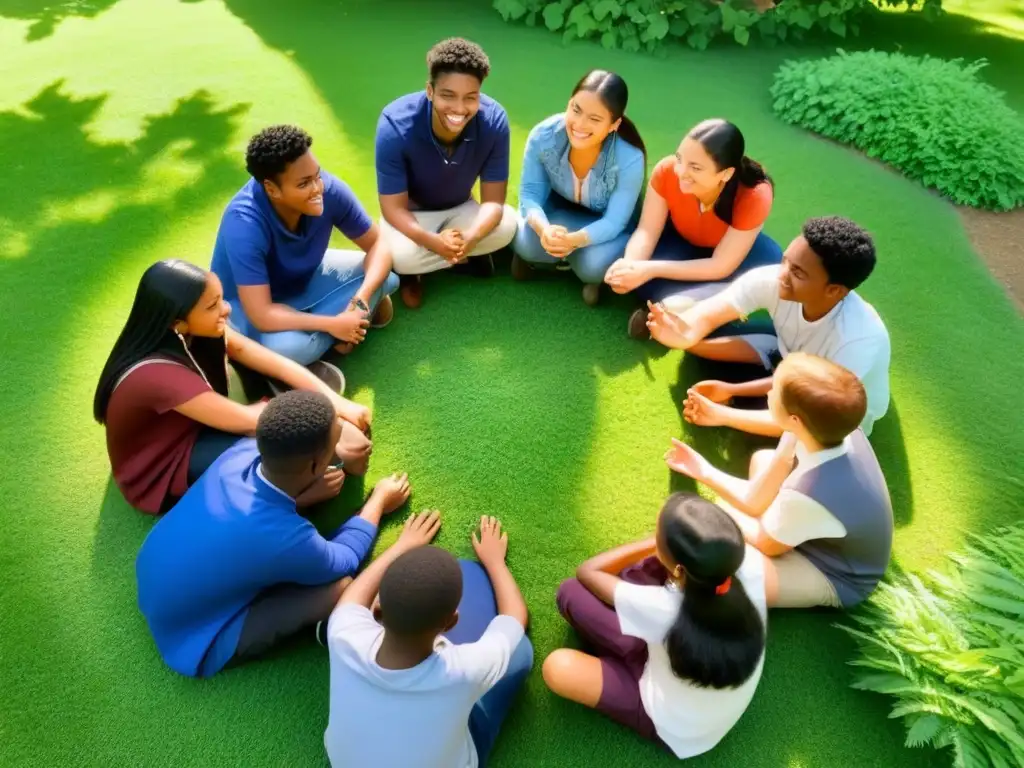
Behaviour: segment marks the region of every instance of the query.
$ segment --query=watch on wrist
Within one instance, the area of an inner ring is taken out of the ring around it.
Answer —
[[[349,308],[357,308],[365,312],[369,312],[369,308],[363,300],[358,297],[354,297],[349,304]]]

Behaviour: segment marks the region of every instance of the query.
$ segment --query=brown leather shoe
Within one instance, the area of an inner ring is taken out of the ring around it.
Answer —
[[[628,333],[631,338],[639,340],[648,340],[651,338],[649,330],[646,325],[648,312],[647,308],[638,308],[630,315],[628,326]]]
[[[405,306],[410,309],[418,309],[422,303],[422,283],[418,276],[414,278],[403,282],[400,288],[400,295]]]
[[[379,303],[371,319],[371,327],[377,329],[384,328],[393,320],[394,314],[394,306],[390,296],[385,296]]]

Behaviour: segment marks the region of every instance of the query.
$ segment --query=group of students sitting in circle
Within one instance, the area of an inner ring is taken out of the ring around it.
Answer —
[[[279,124],[252,138],[245,157],[250,179],[226,206],[208,270],[180,260],[158,261],[142,277],[131,312],[99,378],[93,415],[105,427],[114,480],[130,504],[160,518],[145,539],[136,561],[139,606],[164,661],[180,674],[204,678],[255,657],[306,627],[330,650],[330,714],[324,742],[333,766],[484,766],[513,699],[533,665],[526,604],[505,562],[508,540],[498,519],[485,515],[470,537],[479,561],[462,561],[430,545],[442,522],[436,509],[409,516],[396,543],[363,568],[384,518],[408,502],[410,478],[398,473],[378,481],[359,512],[336,531],[323,536],[299,511],[337,496],[346,474],[365,474],[373,451],[372,411],[345,398],[344,374],[323,355],[346,355],[393,318],[395,290],[410,309],[423,302],[422,274],[448,267],[476,275],[493,274],[492,253],[511,245],[513,275],[524,280],[543,267],[574,271],[589,305],[598,302],[602,286],[638,296],[628,334],[708,359],[763,365],[765,378],[742,384],[703,380],[689,389],[682,410],[687,422],[782,437],[776,449],[754,454],[747,479],[728,476],[679,440],[666,450],[666,464],[717,492],[720,504],[679,492],[664,502],[652,537],[593,557],[557,590],[557,608],[580,637],[584,650],[558,649],[543,660],[543,679],[552,691],[628,726],[682,759],[712,749],[740,718],[754,694],[764,662],[768,607],[852,607],[872,592],[888,566],[894,521],[885,479],[867,437],[888,406],[889,336],[877,312],[854,291],[875,268],[875,247],[866,231],[843,217],[810,218],[784,252],[761,230],[773,204],[773,181],[745,153],[740,130],[722,119],[702,122],[646,177],[645,145],[626,114],[627,85],[614,73],[594,70],[578,81],[565,110],[536,125],[527,140],[517,212],[505,204],[509,165],[509,122],[500,104],[480,92],[490,65],[479,45],[454,37],[431,48],[427,88],[389,103],[377,123],[376,160],[382,222],[376,224],[345,183],[320,168],[303,130]],[[238,373],[249,405],[228,397],[228,362]],[[334,227],[359,247],[359,253],[327,248]],[[733,399],[768,397],[762,411],[731,407]],[[757,329],[747,316],[766,309],[772,326]],[[400,721],[402,739],[385,734]]]

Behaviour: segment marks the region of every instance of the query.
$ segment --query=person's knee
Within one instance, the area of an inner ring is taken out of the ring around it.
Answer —
[[[381,298],[391,295],[399,289],[400,285],[400,280],[399,275],[394,271],[390,271],[380,290],[381,294]]]
[[[524,260],[531,262],[543,260],[546,255],[540,243],[540,238],[532,228],[523,221],[515,233],[511,246],[514,253]]]
[[[388,226],[382,234],[387,237],[388,245],[391,251],[392,261],[392,273],[399,275],[416,273],[421,247],[400,232]]]
[[[556,596],[556,604],[559,611],[563,617],[567,617],[571,612],[572,608],[582,591],[586,591],[580,582],[575,578],[571,578],[563,581],[559,587]]]
[[[302,365],[307,366],[320,359],[329,347],[329,341],[325,344],[322,338],[325,334],[296,331],[285,331],[261,335],[259,341],[264,347],[286,358]]]
[[[533,666],[534,660],[534,649],[532,643],[528,637],[524,635],[514,651],[511,657],[507,674],[511,676],[520,676],[525,678]]]
[[[605,276],[609,268],[622,254],[622,250],[588,246],[579,254],[574,264],[574,271],[582,282],[588,284],[600,284],[604,282]]]
[[[494,252],[510,245],[515,237],[519,228],[519,216],[516,210],[507,204],[503,206],[503,211],[501,220],[487,237],[489,246]]]
[[[575,664],[575,659],[571,649],[556,649],[546,657],[542,665],[542,678],[549,689],[556,693],[560,693],[567,690],[570,686],[570,681],[574,678]]]

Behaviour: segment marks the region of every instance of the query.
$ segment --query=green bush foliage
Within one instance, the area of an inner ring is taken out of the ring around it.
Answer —
[[[1008,210],[1024,204],[1024,124],[999,91],[980,81],[977,74],[984,61],[971,64],[872,51],[853,53],[840,53],[824,60],[788,61],[778,71],[771,89],[775,112],[785,121],[858,148],[960,204],[995,210]]]
[[[953,567],[945,573],[932,572],[924,579],[909,574],[879,587],[862,609],[851,615],[857,626],[840,626],[857,640],[860,654],[850,663],[861,670],[853,687],[896,697],[890,717],[906,719],[908,747],[952,748],[953,765],[959,768],[1013,768],[1024,765],[1024,526],[1019,525],[985,537],[973,537],[964,554],[952,555]]]
[[[665,41],[676,40],[701,50],[717,39],[730,39],[745,46],[754,38],[771,45],[783,41],[802,40],[809,32],[816,31],[842,37],[859,32],[858,17],[878,5],[923,11],[932,16],[941,11],[941,0],[788,0],[773,8],[769,0],[493,0],[493,4],[506,21],[522,21],[531,26],[543,23],[550,31],[561,31],[565,40],[593,38],[609,49],[620,48],[628,51],[657,50]]]

